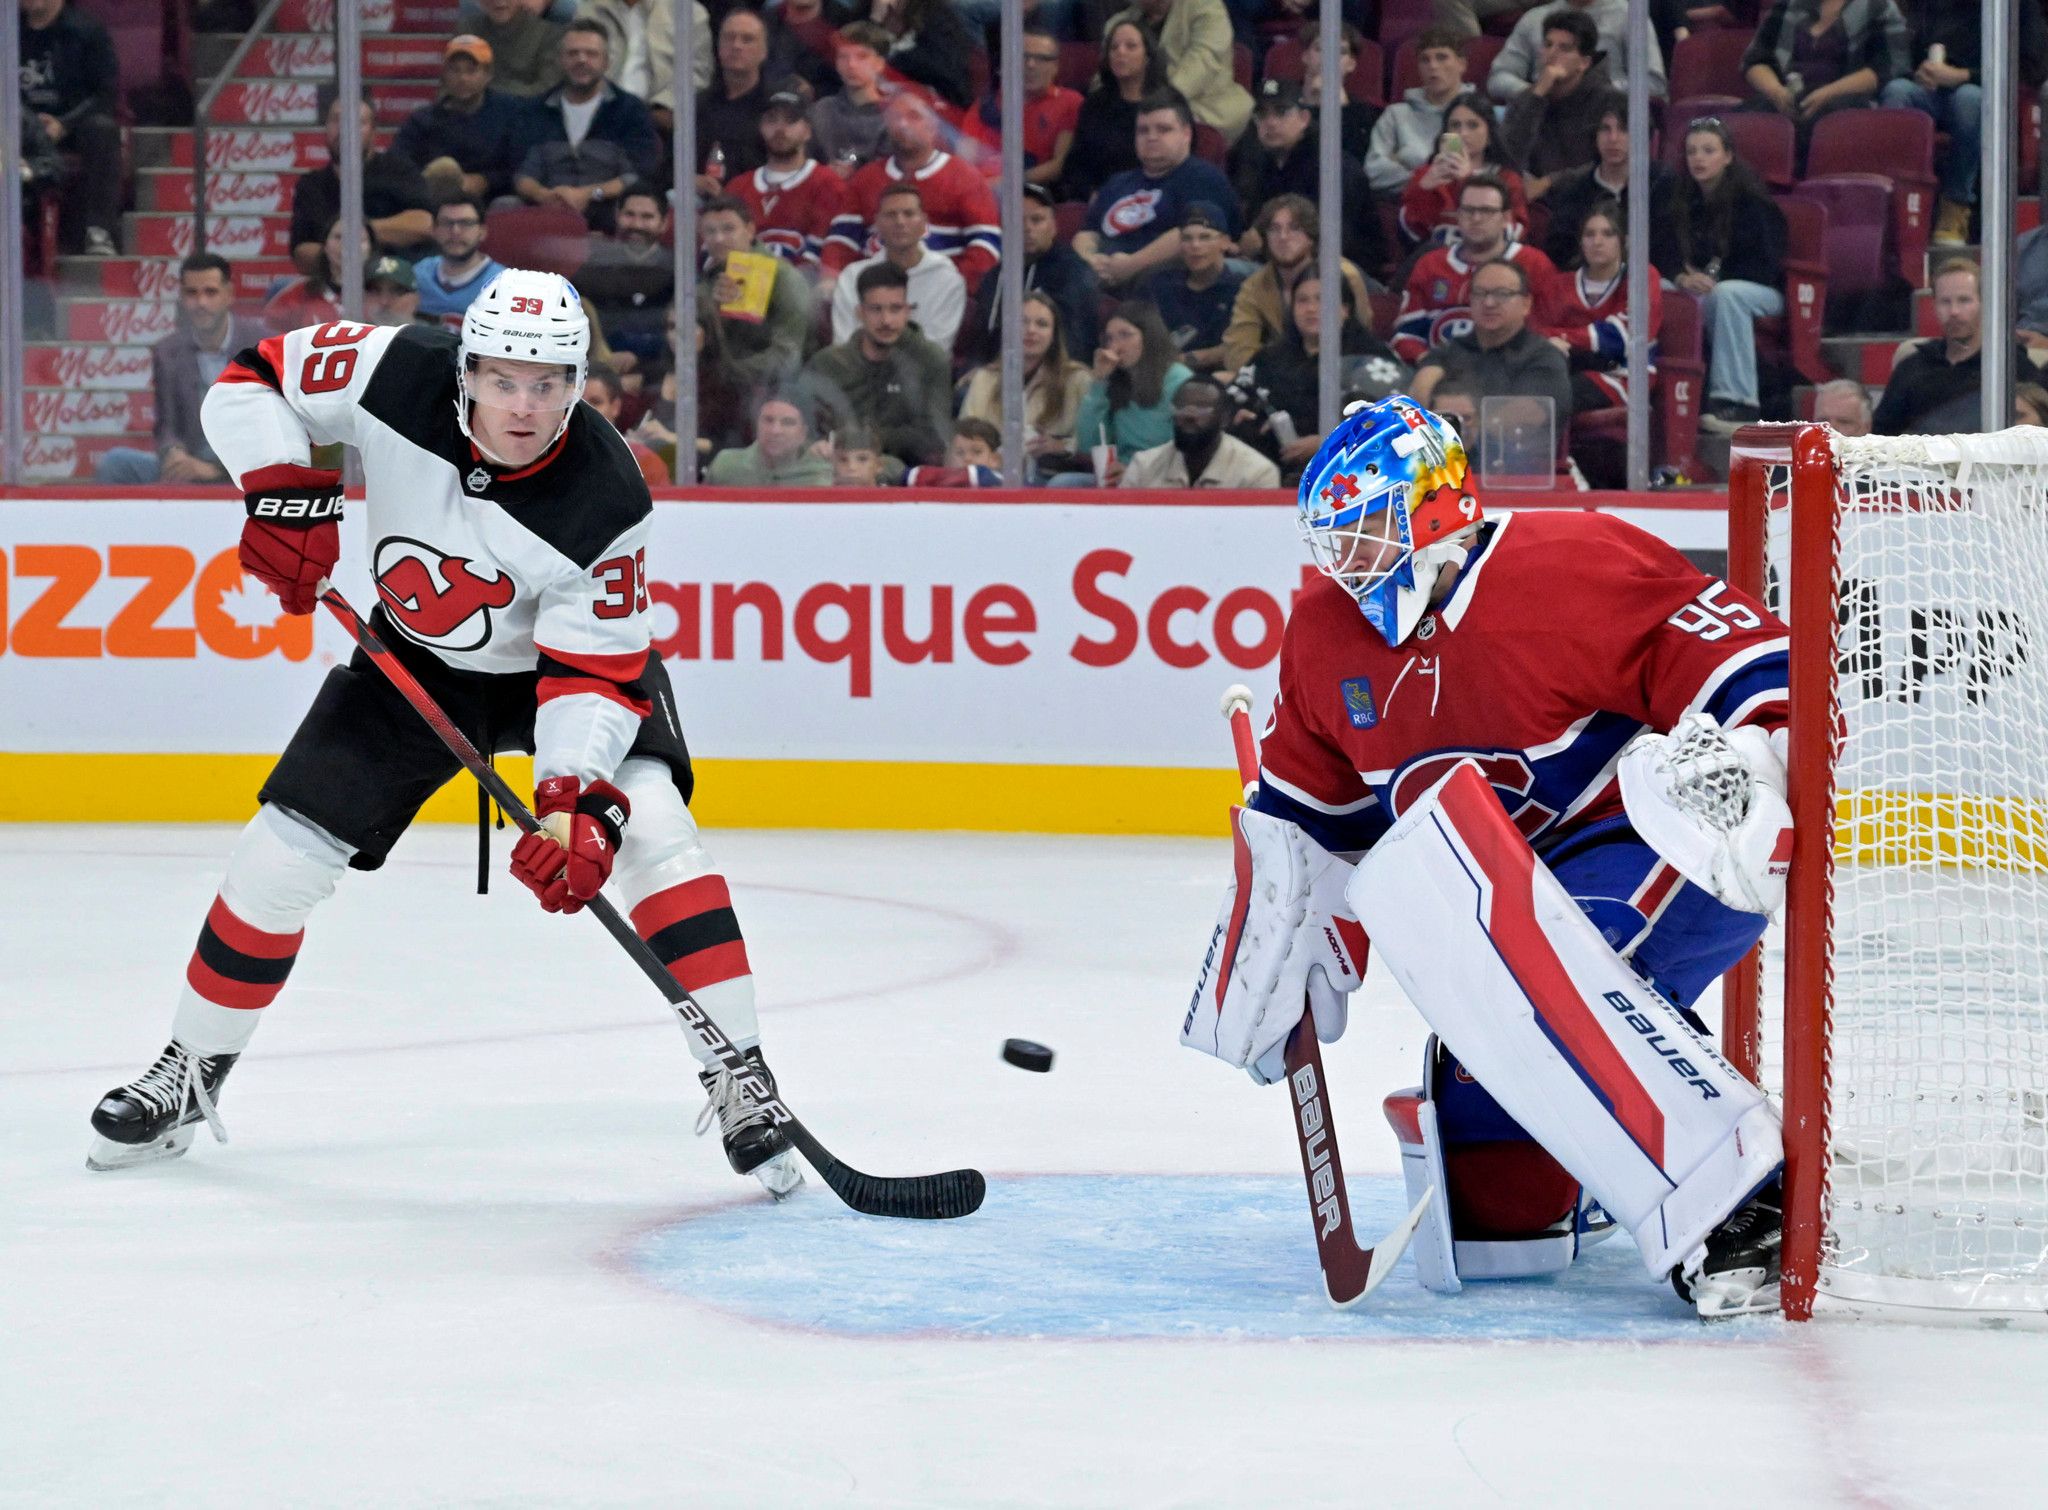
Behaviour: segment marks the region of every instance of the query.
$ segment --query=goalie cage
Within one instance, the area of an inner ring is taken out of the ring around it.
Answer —
[[[1845,438],[1818,424],[1744,427],[1732,451],[1728,579],[1763,596],[1790,624],[1790,797],[1796,842],[1784,923],[1724,985],[1724,1028],[1731,1059],[1783,1103],[1787,1157],[1783,1311],[1794,1320],[1829,1311],[2037,1325],[2048,1319],[2048,429],[2017,429],[1989,436]]]

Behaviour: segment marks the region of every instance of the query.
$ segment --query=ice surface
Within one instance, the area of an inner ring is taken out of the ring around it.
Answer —
[[[716,834],[762,983],[765,1040],[791,1102],[836,1152],[877,1173],[977,1164],[992,1174],[985,1212],[957,1225],[857,1219],[813,1182],[796,1202],[771,1206],[688,1129],[701,1099],[678,1028],[593,923],[544,917],[510,880],[473,897],[473,835],[422,829],[376,875],[353,875],[311,925],[300,965],[223,1096],[231,1142],[152,1169],[93,1176],[82,1167],[90,1104],[163,1046],[172,998],[233,834],[224,828],[0,828],[0,1505],[953,1505],[2038,1504],[2048,1339],[2014,1334],[1759,1321],[1701,1328],[1616,1238],[1559,1279],[1430,1297],[1405,1268],[1353,1313],[1324,1304],[1282,1101],[1172,1041],[1228,861],[1221,843],[783,833]],[[1334,1111],[1362,1222],[1385,1226],[1398,1214],[1397,1160],[1377,1100],[1415,1075],[1423,1029],[1389,981],[1373,979],[1330,1063]],[[1045,1041],[1060,1055],[1050,1076],[1022,1074],[997,1058],[1006,1036]]]

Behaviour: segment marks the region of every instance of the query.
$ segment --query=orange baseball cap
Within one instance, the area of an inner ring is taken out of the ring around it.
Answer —
[[[454,37],[445,45],[444,60],[460,55],[466,55],[485,67],[493,65],[493,53],[489,44],[481,38],[472,34],[463,34]]]

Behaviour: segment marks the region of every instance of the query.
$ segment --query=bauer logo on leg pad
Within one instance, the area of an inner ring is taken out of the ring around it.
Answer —
[[[1642,1012],[1626,993],[1618,991],[1604,992],[1604,1000],[1620,1014],[1625,1022],[1639,1034],[1703,1100],[1719,1099],[1721,1093],[1660,1029],[1653,1020]]]

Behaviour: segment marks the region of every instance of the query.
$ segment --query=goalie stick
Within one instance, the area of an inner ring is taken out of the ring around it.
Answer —
[[[849,1207],[866,1215],[902,1218],[941,1219],[969,1215],[982,1205],[987,1185],[981,1171],[966,1168],[919,1176],[893,1177],[868,1175],[835,1158],[765,1084],[693,996],[679,983],[601,893],[584,904],[670,1003],[682,1023],[736,1079],[740,1080],[832,1191]],[[337,589],[323,581],[319,597],[364,651],[447,747],[524,833],[538,832],[540,822]]]
[[[1316,1235],[1318,1257],[1328,1297],[1335,1307],[1348,1308],[1372,1292],[1390,1274],[1410,1241],[1434,1192],[1427,1190],[1401,1222],[1376,1247],[1363,1248],[1357,1239],[1329,1101],[1327,1082],[1311,1012],[1305,1005],[1301,1018],[1286,1042],[1285,1060],[1293,1117]],[[1229,722],[1245,801],[1249,802],[1258,785],[1259,755],[1249,716],[1253,693],[1241,684],[1226,689],[1221,708]],[[1358,960],[1361,977],[1366,961]]]

